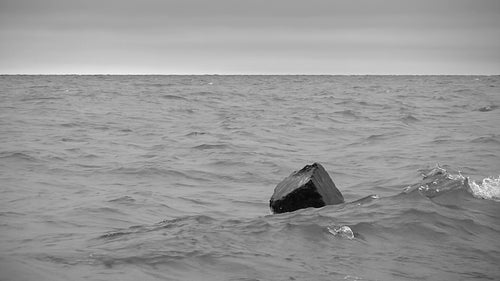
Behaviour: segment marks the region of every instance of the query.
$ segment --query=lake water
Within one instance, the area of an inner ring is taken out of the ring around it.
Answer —
[[[500,280],[500,76],[0,76],[0,280],[418,280]],[[270,212],[269,201],[275,186],[289,174],[315,161],[324,166],[348,203],[275,215]],[[354,237],[334,232],[342,227],[352,230]],[[373,194],[378,195],[361,202],[349,203]]]

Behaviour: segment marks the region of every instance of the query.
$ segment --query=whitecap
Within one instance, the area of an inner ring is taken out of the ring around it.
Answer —
[[[354,234],[350,227],[345,225],[341,226],[337,226],[327,227],[328,231],[335,236],[343,238],[354,239]]]
[[[500,201],[500,175],[496,178],[490,178],[488,177],[483,179],[481,183],[476,183],[475,181],[471,181],[469,185],[470,191],[474,197],[479,198]]]

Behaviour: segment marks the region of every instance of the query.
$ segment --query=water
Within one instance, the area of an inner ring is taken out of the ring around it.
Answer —
[[[442,280],[500,280],[500,76],[0,76],[0,280]],[[268,205],[275,186],[289,174],[312,162],[321,162],[349,203],[272,216]],[[372,194],[378,195],[354,202]]]

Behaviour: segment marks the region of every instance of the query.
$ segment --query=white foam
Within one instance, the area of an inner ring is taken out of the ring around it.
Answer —
[[[327,227],[328,231],[335,236],[338,236],[343,238],[354,239],[354,234],[350,227],[345,225],[341,226],[339,226]]]
[[[458,174],[452,175],[454,174],[447,174],[447,178],[453,180],[459,180],[463,183],[462,184],[465,182],[466,178],[462,175],[460,171],[459,170]]]
[[[487,178],[483,179],[481,183],[476,183],[475,181],[471,181],[469,185],[470,186],[470,190],[473,195],[478,198],[487,199],[498,201],[500,201],[500,175],[496,178]]]

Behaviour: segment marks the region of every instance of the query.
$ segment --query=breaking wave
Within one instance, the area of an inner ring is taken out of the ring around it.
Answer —
[[[470,190],[473,195],[478,198],[486,199],[490,199],[500,201],[500,175],[496,178],[485,178],[480,182],[471,181],[469,185]]]
[[[496,178],[485,178],[480,182],[478,183],[472,180],[468,177],[463,176],[460,172],[456,173],[450,173],[439,165],[429,170],[424,170],[422,182],[407,187],[403,192],[408,193],[413,192],[417,190],[427,197],[432,198],[448,192],[463,190],[467,191],[472,195],[477,198],[499,201],[500,199],[500,176]]]

